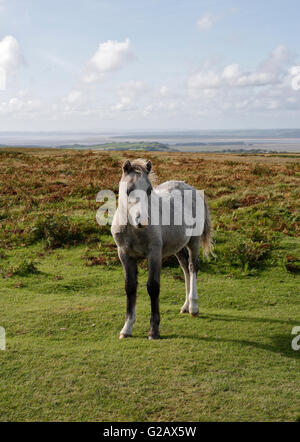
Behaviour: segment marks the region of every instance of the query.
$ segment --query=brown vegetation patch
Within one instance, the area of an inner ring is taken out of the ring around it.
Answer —
[[[261,203],[265,201],[266,197],[261,195],[247,195],[239,201],[241,207],[246,207]]]

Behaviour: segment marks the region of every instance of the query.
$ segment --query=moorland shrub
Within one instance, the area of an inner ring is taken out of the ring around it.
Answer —
[[[225,258],[231,265],[240,267],[243,271],[247,271],[249,269],[257,269],[263,267],[266,261],[270,256],[272,249],[273,251],[274,246],[273,242],[268,240],[262,236],[255,234],[258,236],[253,235],[252,237],[246,238],[237,238],[232,240],[230,244],[225,248],[224,255]]]
[[[14,267],[11,271],[12,275],[25,276],[38,273],[38,270],[36,266],[36,263],[31,260],[27,261],[28,260],[23,260],[18,266]]]
[[[106,226],[99,226],[97,223],[90,220],[70,220],[70,218],[63,215],[49,214],[39,218],[31,230],[30,235],[30,242],[33,243],[44,239],[48,248],[53,248],[62,247],[68,245],[72,245],[84,241],[91,242],[99,240],[99,233],[107,233],[108,227]]]

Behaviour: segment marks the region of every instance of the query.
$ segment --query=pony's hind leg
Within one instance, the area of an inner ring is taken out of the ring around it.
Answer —
[[[128,337],[132,335],[132,330],[136,317],[136,303],[137,281],[137,261],[119,252],[119,256],[122,263],[124,269],[125,279],[125,288],[127,296],[127,303],[125,324],[120,333],[120,339]]]
[[[190,241],[187,246],[189,253],[189,265],[190,281],[189,304],[189,311],[190,315],[194,316],[198,316],[199,312],[198,306],[197,285],[197,275],[199,258],[200,242],[200,237],[192,237]]]
[[[176,255],[176,256],[181,267],[183,271],[185,280],[186,296],[185,302],[181,308],[180,313],[188,313],[189,311],[189,303],[190,283],[189,262],[189,255],[188,251],[186,247],[183,247]]]

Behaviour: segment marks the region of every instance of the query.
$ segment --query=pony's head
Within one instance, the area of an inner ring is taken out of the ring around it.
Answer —
[[[129,223],[136,228],[143,228],[149,226],[149,198],[153,189],[150,177],[152,166],[152,162],[141,159],[137,159],[132,162],[126,160],[122,167],[123,171],[122,177],[120,182],[119,197],[119,207],[121,205],[126,212]]]

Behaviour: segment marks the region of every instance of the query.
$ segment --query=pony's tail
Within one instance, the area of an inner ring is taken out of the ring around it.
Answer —
[[[214,246],[212,234],[212,230],[210,214],[208,203],[205,197],[204,198],[205,217],[204,224],[204,228],[203,232],[201,236],[201,243],[203,251],[203,256],[207,258],[211,256],[210,255],[216,258],[216,256],[213,251]]]

